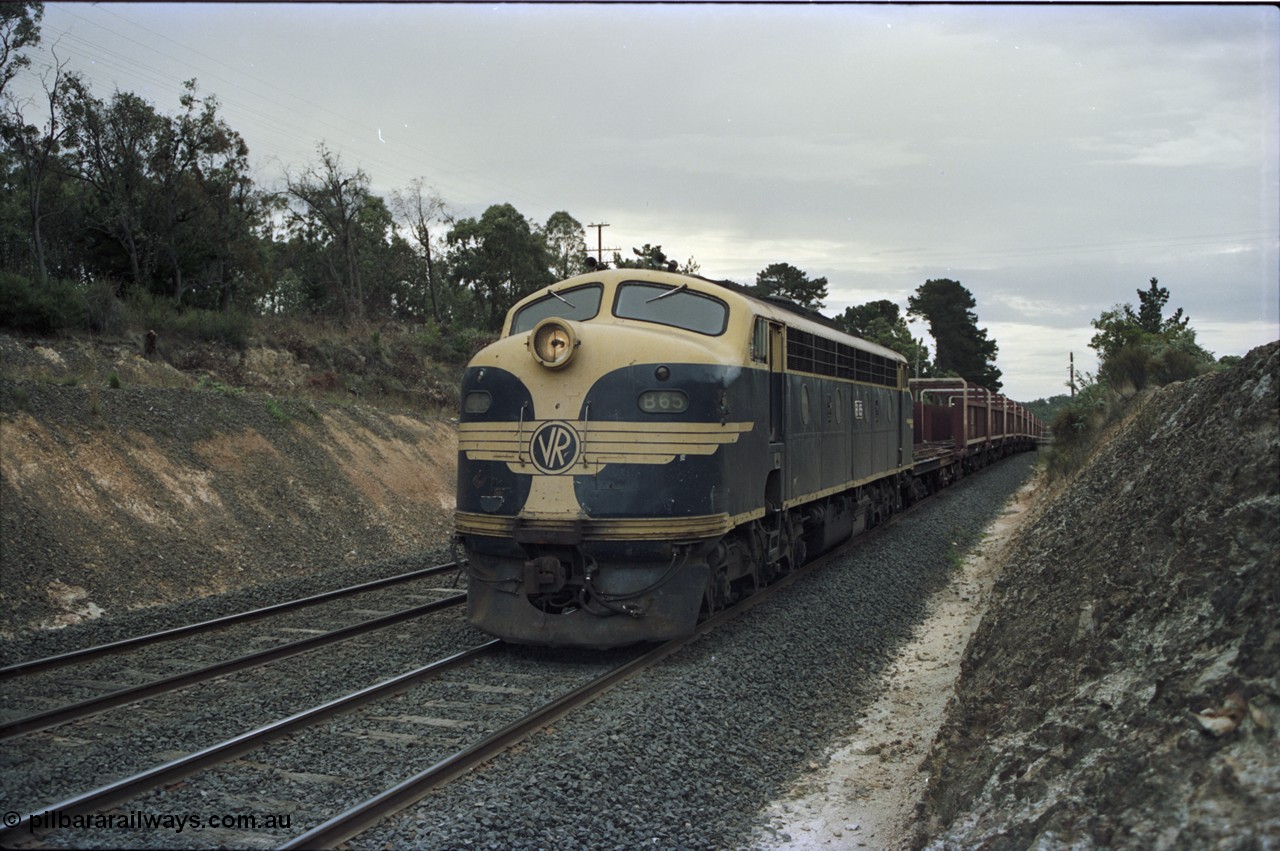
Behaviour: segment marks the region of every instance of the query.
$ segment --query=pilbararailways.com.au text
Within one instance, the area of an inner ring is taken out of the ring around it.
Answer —
[[[161,814],[138,811],[122,812],[69,814],[56,810],[47,810],[41,813],[32,813],[26,827],[30,833],[52,829],[73,830],[111,830],[134,831],[167,830],[181,834],[184,830],[227,829],[246,831],[291,828],[291,814]],[[17,813],[9,812],[4,817],[6,827],[16,827],[21,818]]]

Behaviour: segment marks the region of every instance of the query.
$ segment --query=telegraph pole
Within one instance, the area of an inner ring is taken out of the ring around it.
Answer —
[[[1074,398],[1075,394],[1074,352],[1069,352],[1069,380],[1068,385],[1070,389],[1070,394],[1071,398]]]
[[[586,227],[597,229],[597,249],[595,249],[597,256],[597,261],[603,265],[603,253],[606,251],[621,251],[617,248],[604,248],[602,244],[602,232],[604,227],[611,226],[607,223],[600,223],[598,224],[590,224]]]

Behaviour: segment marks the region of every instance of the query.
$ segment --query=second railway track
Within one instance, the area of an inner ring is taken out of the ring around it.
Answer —
[[[4,748],[0,755],[6,803],[15,810],[29,811],[77,792],[75,777],[92,765],[101,780],[114,780],[356,689],[422,665],[423,657],[452,654],[475,642],[475,633],[463,624],[456,605],[463,598],[444,571],[388,587],[302,611],[220,629],[221,635],[211,633],[27,675],[13,675],[4,684]],[[445,616],[429,627],[421,618],[435,609]]]
[[[0,669],[0,681],[6,685],[0,705],[0,739],[51,727],[145,698],[288,657],[461,603],[466,596],[446,585],[448,576],[456,576],[457,564],[446,564],[329,591],[272,605],[54,655],[16,662]]]

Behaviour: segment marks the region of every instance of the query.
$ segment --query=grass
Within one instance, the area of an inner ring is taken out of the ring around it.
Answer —
[[[210,376],[204,376],[197,385],[197,389],[203,389],[212,391],[225,396],[237,396],[244,393],[244,389],[228,385],[214,379]]]
[[[283,423],[288,422],[291,418],[289,414],[284,410],[276,399],[269,397],[265,398],[265,407],[269,414],[278,422]]]

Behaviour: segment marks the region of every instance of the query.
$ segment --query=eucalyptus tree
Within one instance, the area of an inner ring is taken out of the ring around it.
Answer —
[[[217,290],[219,303],[228,301],[232,273],[229,264],[235,252],[234,243],[248,235],[252,207],[247,144],[218,115],[218,100],[212,95],[198,100],[196,80],[186,81],[180,100],[185,112],[157,125],[157,140],[150,170],[154,190],[150,221],[152,231],[168,263],[172,298],[181,300],[195,277],[200,287]]]
[[[73,77],[67,80],[68,97],[65,106],[68,124],[67,139],[71,171],[90,191],[86,213],[91,235],[87,247],[90,266],[113,276],[120,275],[133,285],[148,285],[156,262],[154,246],[148,227],[149,206],[155,204],[153,170],[167,120],[148,102],[134,93],[116,91],[108,102],[93,96],[82,79]],[[93,234],[100,235],[106,243],[93,241]],[[121,254],[110,249],[113,243]]]
[[[336,296],[345,316],[364,317],[365,297],[359,253],[362,242],[360,228],[369,223],[370,178],[361,168],[349,173],[345,170],[340,156],[322,142],[316,147],[320,163],[306,166],[299,173],[286,173],[286,195],[290,202],[289,219],[294,234],[319,261],[329,288]]]
[[[8,85],[20,70],[30,67],[30,58],[23,51],[40,43],[41,37],[40,26],[44,10],[43,3],[35,2],[7,3],[0,3],[0,95],[4,94]]]
[[[557,279],[565,279],[586,271],[586,253],[585,230],[579,221],[565,211],[557,211],[551,215],[543,229],[543,233],[551,256],[552,272]]]
[[[23,196],[28,237],[37,281],[42,285],[48,281],[45,224],[46,220],[62,211],[47,204],[47,188],[52,180],[56,180],[59,172],[59,157],[67,131],[67,124],[63,114],[70,76],[65,69],[66,63],[55,58],[55,63],[41,77],[43,96],[38,102],[35,98],[21,99],[6,91],[0,98],[0,138],[11,161],[17,188]],[[39,123],[29,123],[30,118]]]
[[[479,218],[468,218],[457,221],[448,234],[452,278],[459,285],[469,288],[484,305],[483,321],[487,330],[499,330],[507,310],[520,298],[553,282],[550,253],[545,240],[529,221],[510,204],[491,205]]]
[[[405,191],[396,190],[392,195],[390,207],[397,219],[405,225],[411,237],[415,252],[424,263],[425,281],[431,315],[438,327],[447,323],[449,315],[442,292],[438,266],[437,247],[440,241],[439,228],[452,223],[453,217],[442,197],[433,189],[427,187],[424,178],[418,177],[412,180]]]

